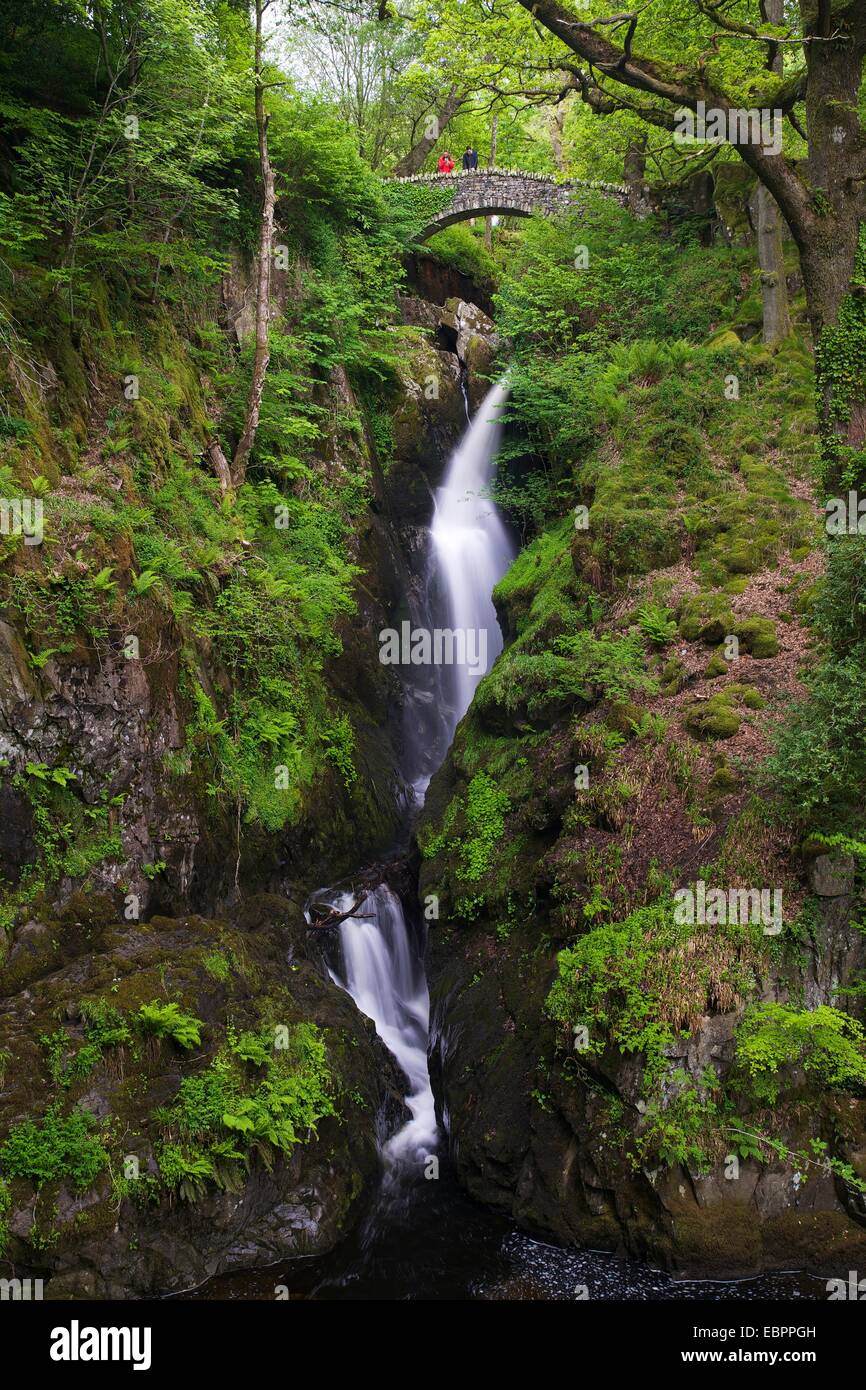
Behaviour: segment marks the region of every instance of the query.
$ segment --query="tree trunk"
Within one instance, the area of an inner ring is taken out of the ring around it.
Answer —
[[[567,172],[563,153],[563,135],[565,115],[564,107],[560,105],[554,108],[549,120],[548,127],[554,161],[560,173]]]
[[[428,123],[426,133],[396,165],[394,171],[396,177],[405,177],[417,173],[421,168],[427,156],[434,147],[443,131],[457,113],[465,100],[465,94],[461,94],[456,87],[452,85],[435,115],[433,124]]]
[[[775,346],[790,335],[791,329],[784,259],[784,251],[778,206],[766,186],[759,181],[756,199],[757,225],[756,231],[763,314],[763,342],[769,346]],[[766,22],[780,27],[784,22],[784,0],[761,0],[762,14]],[[781,77],[783,70],[783,60],[781,46],[777,44],[771,51],[767,66],[770,71]]]
[[[255,71],[255,106],[262,184],[262,211],[260,228],[256,306],[256,338],[252,377],[248,399],[244,428],[233,457],[231,473],[233,487],[237,488],[244,481],[247,459],[254,445],[260,414],[261,402],[269,358],[270,289],[275,200],[275,183],[268,150],[268,118],[264,109],[262,20],[269,0],[256,0]]]
[[[628,189],[628,204],[631,211],[636,213],[644,207],[644,195],[646,164],[646,136],[640,136],[630,140],[624,159],[624,181]]]
[[[866,16],[861,11],[850,32],[838,41],[807,45],[808,83],[806,103],[809,141],[808,173],[816,215],[813,235],[798,244],[815,347],[818,399],[826,482],[840,482],[848,451],[862,449],[866,436],[866,376],[862,365],[866,359],[866,250],[863,221],[866,216],[866,174],[858,110],[858,100],[866,49]],[[821,6],[821,18],[816,20],[815,31],[819,33],[830,26],[829,7]],[[862,465],[857,483],[863,487]]]
[[[763,313],[763,343],[773,347],[789,336],[791,332],[782,236],[778,206],[764,185],[759,183],[756,195],[757,227],[756,231]]]
[[[490,152],[488,163],[488,168],[495,168],[497,153],[498,131],[498,112],[492,116]],[[484,243],[487,249],[492,250],[492,217],[486,216],[485,221]]]

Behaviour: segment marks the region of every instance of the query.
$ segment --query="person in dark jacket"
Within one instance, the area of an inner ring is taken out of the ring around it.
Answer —
[[[478,166],[478,152],[472,147],[468,145],[462,157],[462,166],[464,170],[475,170]]]

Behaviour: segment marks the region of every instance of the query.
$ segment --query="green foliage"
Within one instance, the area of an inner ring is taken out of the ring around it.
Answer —
[[[570,1028],[583,1024],[589,1031],[589,1052],[601,1053],[611,1041],[622,1052],[642,1052],[650,1079],[659,1076],[666,1066],[665,1051],[674,1041],[678,1030],[705,1013],[710,998],[729,1004],[752,986],[748,945],[752,928],[735,924],[709,929],[678,922],[672,900],[662,899],[650,906],[639,908],[620,921],[599,924],[558,955],[558,974],[552,985],[546,1003],[547,1016]]]
[[[38,854],[35,862],[25,866],[18,885],[6,893],[2,911],[11,923],[21,910],[26,910],[50,886],[67,877],[86,880],[92,868],[109,860],[119,859],[123,850],[119,828],[112,826],[113,809],[123,798],[104,798],[89,806],[72,788],[77,776],[70,769],[31,763],[13,778],[13,785],[28,798],[32,809],[34,833]]]
[[[637,621],[641,631],[651,644],[657,646],[665,646],[677,633],[677,624],[670,609],[648,602],[641,605],[637,613]]]
[[[183,1048],[187,1050],[200,1045],[203,1023],[193,1015],[184,1013],[176,1002],[163,1003],[155,1000],[147,1004],[142,1004],[136,1017],[136,1024],[141,1032],[159,1039],[170,1038]]]
[[[71,782],[76,780],[77,774],[67,768],[61,767],[49,768],[46,764],[27,762],[25,769],[26,775],[34,778],[43,783],[52,783],[65,788]]]
[[[664,1048],[675,1040],[671,1022],[662,1021],[658,998],[667,984],[670,949],[686,942],[690,928],[676,925],[671,904],[666,903],[639,910],[621,922],[600,924],[558,955],[558,974],[548,994],[545,1011],[555,1022],[572,1027],[583,1025],[589,1030],[589,1052],[602,1053],[610,1037],[622,1052],[642,1051],[656,1070],[660,1066]]]
[[[774,1105],[784,1088],[790,1088],[792,1069],[798,1069],[812,1075],[822,1087],[862,1093],[866,1087],[866,1037],[862,1025],[848,1015],[826,1005],[810,1010],[797,1010],[788,1005],[769,1003],[755,1006],[748,1010],[737,1030],[736,1070],[742,1082],[760,1103]]]
[[[401,236],[410,241],[438,214],[447,210],[453,202],[457,186],[456,178],[453,185],[432,184],[419,179],[390,182],[384,185],[384,197],[395,226]]]
[[[858,246],[849,291],[841,303],[834,323],[822,329],[816,352],[816,383],[819,393],[829,404],[829,413],[823,434],[822,466],[823,480],[828,487],[862,490],[866,482],[866,450],[845,442],[852,411],[858,403],[861,386],[866,373],[866,227],[860,224]]]
[[[67,1057],[69,1046],[69,1040],[65,1031],[61,1029],[51,1034],[42,1034],[39,1040],[47,1054],[49,1072],[53,1080],[64,1089],[68,1089],[73,1083],[84,1078],[90,1074],[101,1058],[101,1047],[99,1043],[90,1038],[74,1052],[71,1057]]]
[[[643,645],[637,636],[616,637],[606,633],[599,637],[585,631],[556,637],[551,651],[528,653],[518,643],[509,648],[490,674],[479,684],[475,704],[478,711],[489,718],[496,709],[512,715],[521,710],[529,718],[545,718],[546,712],[565,703],[582,702],[589,706],[602,699],[621,699],[636,693],[653,693],[656,688],[655,680],[645,671]]]
[[[504,832],[505,816],[511,806],[508,797],[500,791],[485,773],[478,773],[468,785],[465,802],[465,815],[467,832],[460,845],[461,873],[468,882],[477,881],[486,872],[496,845]]]
[[[138,574],[132,573],[130,586],[132,593],[137,597],[141,597],[149,593],[160,581],[160,575],[153,570],[147,569]]]
[[[205,969],[212,978],[222,983],[226,982],[230,977],[231,972],[228,960],[220,951],[209,952],[202,962]]]
[[[866,806],[863,789],[866,784],[866,629],[864,587],[865,538],[854,534],[828,540],[825,572],[811,616],[822,645],[822,659],[806,676],[808,698],[794,704],[775,736],[775,754],[767,763],[766,777],[798,819],[836,830],[840,822],[859,832],[866,822]]]
[[[498,276],[498,263],[486,248],[481,236],[463,222],[446,228],[429,238],[425,245],[425,252],[431,254],[438,260],[472,279],[473,283],[483,288],[496,283]]]
[[[288,1155],[295,1146],[315,1134],[319,1120],[337,1114],[333,1098],[333,1083],[323,1040],[312,1023],[299,1023],[290,1032],[287,1048],[274,1048],[274,1032],[233,1034],[205,1071],[183,1078],[175,1104],[157,1114],[165,1137],[158,1158],[162,1181],[186,1200],[198,1200],[210,1182],[234,1192],[255,1155],[270,1169],[278,1154]],[[252,1065],[257,1071],[252,1083],[245,1067]]]
[[[467,787],[465,797],[453,800],[448,808],[442,830],[436,834],[429,834],[422,838],[422,851],[426,857],[432,857],[445,851],[456,859],[458,875],[463,882],[474,883],[483,877],[490,867],[495,849],[504,834],[506,816],[510,808],[510,798],[499,788],[488,774],[482,771],[475,774]],[[460,834],[453,833],[459,823],[463,828]]]
[[[719,1083],[711,1067],[698,1087],[685,1071],[677,1068],[667,1080],[667,1095],[653,1095],[646,1101],[643,1119],[637,1136],[636,1151],[633,1161],[635,1166],[660,1164],[669,1167],[681,1164],[702,1173],[710,1170],[721,1111],[717,1095]]]
[[[121,1011],[105,999],[81,1000],[80,1010],[87,1039],[101,1050],[110,1047],[126,1045],[132,1043],[132,1033],[128,1023]]]
[[[38,1188],[46,1183],[59,1180],[69,1181],[79,1192],[91,1187],[108,1161],[108,1155],[99,1136],[97,1123],[91,1113],[79,1107],[64,1116],[57,1106],[52,1106],[39,1123],[29,1119],[13,1126],[0,1149],[0,1168],[7,1178],[28,1178]]]

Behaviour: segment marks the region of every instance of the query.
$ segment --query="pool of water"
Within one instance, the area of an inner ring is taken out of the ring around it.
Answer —
[[[826,1300],[826,1281],[798,1271],[727,1282],[679,1280],[647,1266],[603,1253],[558,1247],[518,1229],[510,1219],[469,1199],[443,1162],[439,1179],[384,1195],[357,1232],[328,1256],[296,1259],[262,1269],[221,1276],[180,1297],[200,1299],[259,1300],[289,1299],[342,1300],[506,1300],[573,1301],[577,1299],[654,1301],[669,1300]]]

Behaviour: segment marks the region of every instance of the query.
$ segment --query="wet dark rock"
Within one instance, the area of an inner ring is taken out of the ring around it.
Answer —
[[[555,939],[546,951],[538,943],[555,932],[543,912],[501,942],[482,924],[431,928],[430,961],[432,1071],[438,1102],[448,1117],[451,1149],[461,1182],[475,1198],[503,1210],[525,1227],[564,1242],[644,1260],[682,1276],[732,1278],[780,1268],[805,1268],[830,1274],[866,1259],[866,1212],[855,1190],[817,1167],[800,1174],[795,1154],[809,1154],[814,1133],[815,1090],[804,1073],[789,1107],[777,1107],[772,1133],[793,1157],[767,1157],[763,1164],[741,1158],[736,1178],[726,1176],[726,1160],[705,1173],[680,1165],[650,1170],[633,1167],[626,1154],[642,1124],[642,1059],[609,1046],[600,1056],[570,1054],[544,1013],[544,1001],[556,970]],[[841,898],[824,900],[813,953],[805,972],[805,1002],[809,1008],[834,1000],[840,983],[863,968],[862,936],[851,929],[852,901]],[[733,1062],[737,1012],[706,1015],[668,1051],[671,1068],[698,1081],[708,1067],[723,1077]],[[850,1096],[840,1103],[839,1119],[851,1137],[838,1151],[857,1173],[866,1174],[866,1104]],[[454,787],[448,761],[433,786],[432,814],[439,815]],[[773,981],[772,994],[785,998],[782,980]]]
[[[35,851],[32,809],[24,797],[9,786],[0,786],[0,876],[15,884],[19,880],[21,869],[34,858]]]
[[[111,923],[93,927],[85,954],[64,941],[60,924],[32,922],[18,933],[15,951],[52,939],[60,943],[41,965],[33,958],[26,988],[13,989],[0,1000],[0,1051],[9,1054],[0,1105],[0,1136],[26,1117],[40,1117],[51,1103],[82,1106],[122,1137],[121,1148],[137,1155],[142,1173],[155,1173],[159,1107],[171,1104],[183,1077],[199,1072],[224,1043],[228,1022],[239,1030],[255,1026],[262,1016],[314,1021],[326,1041],[339,1117],[320,1120],[318,1132],[267,1169],[255,1156],[239,1192],[208,1188],[197,1202],[163,1195],[156,1205],[114,1193],[107,1170],[83,1193],[66,1182],[47,1183],[37,1195],[28,1179],[11,1179],[8,1261],[47,1280],[46,1297],[126,1297],[189,1287],[216,1273],[331,1249],[359,1219],[379,1171],[378,1126],[392,1127],[403,1117],[402,1078],[369,1023],[309,954],[300,887],[289,900],[265,895],[245,902],[234,919],[156,918],[146,923]],[[204,1022],[201,1046],[189,1054],[171,1042],[106,1050],[90,1073],[59,1088],[49,1072],[42,1038],[57,1031],[62,1018],[71,1056],[84,1037],[78,1005],[82,999],[103,999],[129,1016],[144,1002],[171,997]],[[204,963],[217,951],[231,964],[227,979],[214,978]]]
[[[851,894],[853,890],[856,870],[856,862],[852,854],[819,854],[809,863],[808,870],[809,885],[814,893],[823,898],[833,898]]]

